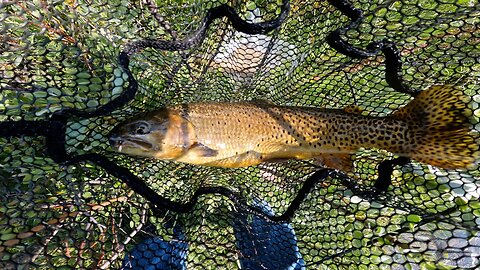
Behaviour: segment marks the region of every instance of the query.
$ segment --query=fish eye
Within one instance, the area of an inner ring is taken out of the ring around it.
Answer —
[[[150,132],[150,128],[148,124],[144,122],[141,122],[136,125],[135,124],[134,130],[133,130],[135,134],[140,135],[148,134]]]

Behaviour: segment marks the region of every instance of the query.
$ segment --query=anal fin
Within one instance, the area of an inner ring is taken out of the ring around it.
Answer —
[[[325,167],[336,169],[345,172],[352,172],[353,170],[353,160],[354,154],[346,153],[326,153],[319,156],[315,157],[315,160]]]

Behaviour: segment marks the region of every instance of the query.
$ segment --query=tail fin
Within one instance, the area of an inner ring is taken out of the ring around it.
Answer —
[[[478,141],[479,137],[478,133],[471,131],[466,113],[468,99],[461,90],[449,85],[435,85],[422,92],[411,102],[393,114],[394,118],[401,119],[407,122],[412,143],[409,155],[412,159],[435,166],[447,169],[464,168],[469,168],[473,166],[478,158],[480,153]]]

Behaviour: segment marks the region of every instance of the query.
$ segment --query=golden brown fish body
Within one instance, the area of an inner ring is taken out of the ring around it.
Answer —
[[[289,159],[308,159],[328,154],[350,154],[360,147],[393,148],[384,143],[390,139],[405,141],[406,128],[399,125],[398,120],[392,120],[385,118],[368,118],[360,115],[348,114],[338,110],[321,110],[312,108],[290,107],[282,107],[264,104],[238,103],[198,103],[169,109],[171,114],[181,114],[190,116],[186,119],[194,128],[196,145],[174,160],[189,163],[203,165],[227,167],[241,167],[253,165],[266,161]],[[388,135],[390,128],[400,127],[402,131],[393,136]],[[208,154],[209,149],[214,150]]]
[[[303,107],[288,107],[262,103],[194,103],[173,106],[149,113],[126,122],[115,129],[110,139],[114,148],[120,152],[200,165],[226,167],[242,167],[258,164],[262,162],[289,159],[304,159],[317,158],[327,166],[343,170],[351,169],[351,157],[360,147],[382,149],[427,163],[445,168],[463,168],[475,162],[478,150],[477,135],[470,132],[467,118],[463,112],[464,104],[461,91],[445,86],[435,86],[419,94],[412,102],[389,117],[369,117],[340,110],[332,110]]]

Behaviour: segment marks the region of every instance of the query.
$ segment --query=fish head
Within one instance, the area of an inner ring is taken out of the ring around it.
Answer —
[[[137,156],[151,157],[161,159],[174,159],[184,154],[194,142],[194,129],[190,122],[177,113],[166,109],[157,111],[138,116],[124,122],[116,126],[111,132],[109,136],[109,141],[112,148],[121,153]]]

